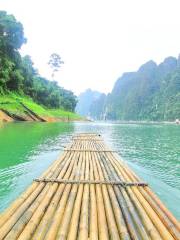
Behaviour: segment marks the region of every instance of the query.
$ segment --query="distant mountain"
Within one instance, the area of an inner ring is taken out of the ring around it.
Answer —
[[[106,101],[107,97],[103,92],[98,98],[93,101],[90,107],[89,112],[89,116],[94,119],[97,120],[103,120],[105,119],[106,109]]]
[[[100,92],[91,90],[92,89],[87,89],[85,92],[81,93],[78,97],[78,102],[76,106],[76,112],[81,115],[84,116],[89,116],[90,114],[90,107],[91,107],[93,102],[97,100],[101,94]]]
[[[93,107],[90,107],[90,114],[93,118],[98,119],[121,120],[175,120],[176,118],[180,118],[180,57],[177,59],[173,57],[167,57],[162,63],[158,65],[152,60],[148,62],[141,66],[137,72],[131,72],[125,73],[117,80],[111,93],[106,96],[102,95],[97,99],[93,103]]]

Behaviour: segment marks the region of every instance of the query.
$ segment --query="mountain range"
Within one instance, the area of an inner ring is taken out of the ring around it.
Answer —
[[[167,57],[163,62],[158,65],[157,63],[151,60],[142,65],[136,72],[125,72],[115,83],[112,92],[106,95],[98,92],[98,94],[92,90],[88,90],[80,95],[80,100],[78,104],[78,109],[81,109],[82,95],[83,97],[83,109],[86,108],[90,117],[94,119],[101,120],[107,119],[108,120],[144,120],[163,121],[174,120],[180,117],[180,57],[177,58],[173,57]],[[97,97],[89,97],[89,91],[91,95]]]
[[[100,92],[91,90],[92,89],[87,89],[85,92],[81,93],[78,97],[78,102],[76,106],[76,109],[75,109],[77,113],[78,113],[82,116],[86,116],[87,117],[91,115],[90,110],[91,107],[93,102],[97,100],[101,94]]]

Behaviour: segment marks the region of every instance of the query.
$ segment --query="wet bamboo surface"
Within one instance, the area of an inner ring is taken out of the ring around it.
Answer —
[[[82,133],[73,137],[72,141],[62,154],[39,179],[39,181],[33,181],[32,185],[0,216],[0,240],[4,239],[9,240],[17,239],[20,240],[30,239],[37,240],[43,239],[52,240],[57,239],[80,240],[85,239],[97,240],[116,239],[132,240],[144,239],[163,240],[180,239],[180,227],[178,222],[148,186],[125,185],[111,184],[111,182],[138,183],[142,182],[135,174],[120,158],[115,152],[108,149],[103,140],[98,134],[88,134]]]

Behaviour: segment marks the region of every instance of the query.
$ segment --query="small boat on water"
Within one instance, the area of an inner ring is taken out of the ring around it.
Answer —
[[[176,124],[180,124],[180,119],[176,119],[175,122]]]

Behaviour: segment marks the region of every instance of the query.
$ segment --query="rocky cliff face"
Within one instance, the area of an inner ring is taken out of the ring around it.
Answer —
[[[90,108],[92,104],[101,94],[100,92],[91,90],[92,89],[87,89],[85,92],[81,93],[78,97],[78,102],[76,108],[76,112],[82,116],[89,116],[90,114]]]
[[[149,61],[141,66],[137,72],[133,72],[125,73],[117,80],[111,93],[105,97],[99,98],[93,103],[94,106],[98,106],[98,111],[95,107],[91,109],[91,116],[98,119],[123,120],[173,120],[180,117],[180,57],[177,59],[173,57],[167,57],[162,63],[158,65],[153,61]]]

